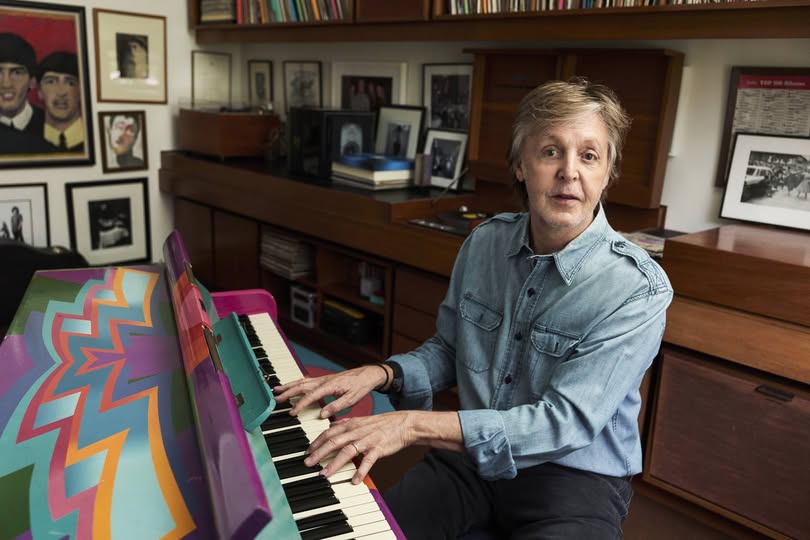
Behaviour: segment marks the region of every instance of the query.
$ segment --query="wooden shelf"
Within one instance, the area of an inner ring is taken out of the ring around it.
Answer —
[[[810,38],[810,0],[764,0],[757,2],[599,9],[580,9],[561,11],[459,16],[439,15],[428,21],[345,23],[279,23],[260,25],[195,25],[194,30],[198,44],[238,42],[294,42],[491,41],[495,42],[551,40],[566,41],[670,39]]]
[[[324,296],[330,296],[348,303],[364,311],[368,311],[382,315],[386,314],[386,306],[372,303],[357,293],[355,289],[345,284],[339,283],[326,285],[320,287]]]

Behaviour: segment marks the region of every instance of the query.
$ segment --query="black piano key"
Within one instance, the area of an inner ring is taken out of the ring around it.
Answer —
[[[328,489],[331,493],[331,485],[328,479],[322,476],[318,476],[310,478],[304,479],[288,483],[282,486],[285,493],[289,498],[299,494],[304,495],[309,493],[313,493],[318,489]]]
[[[293,467],[288,468],[283,471],[277,471],[280,479],[283,480],[294,477],[321,471],[323,468],[321,465],[317,464],[315,466],[309,467],[305,465],[301,465]]]
[[[310,500],[326,501],[331,497],[335,497],[334,491],[328,486],[319,488],[312,490],[293,493],[287,493],[286,486],[282,486],[285,487],[284,493],[287,500],[290,505],[305,503]]]
[[[296,523],[299,531],[321,527],[347,521],[348,518],[342,510],[333,510],[324,513],[311,516],[297,520]]]
[[[309,446],[309,442],[305,440],[306,441],[298,441],[290,442],[279,445],[268,444],[268,449],[272,457],[279,457],[290,454],[306,451]]]
[[[284,403],[276,403],[276,406],[270,416],[279,414],[290,411],[293,406],[289,401]]]
[[[268,437],[272,443],[284,442],[303,439],[308,439],[304,431],[299,427],[297,427],[274,433]]]
[[[305,511],[337,504],[339,504],[337,497],[333,494],[325,497],[316,497],[298,500],[294,502],[290,502],[290,507],[293,514],[299,513]]]
[[[295,416],[291,416],[288,414],[280,414],[278,415],[272,415],[266,420],[261,425],[262,430],[272,430],[302,424],[299,418]]]
[[[342,534],[353,532],[353,528],[345,521],[345,522],[328,525],[321,527],[300,532],[302,540],[320,540]]]

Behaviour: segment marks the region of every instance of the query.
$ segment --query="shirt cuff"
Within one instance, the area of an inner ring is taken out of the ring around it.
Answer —
[[[397,409],[420,410],[431,410],[433,405],[432,399],[433,395],[432,389],[427,371],[419,360],[406,354],[391,356],[386,362],[397,364],[402,368],[402,392],[389,394],[389,398],[393,406]]]
[[[458,412],[465,446],[468,454],[478,466],[479,475],[486,480],[511,479],[517,475],[517,468],[511,452],[511,447],[506,436],[505,428],[501,414],[494,410],[466,410]]]

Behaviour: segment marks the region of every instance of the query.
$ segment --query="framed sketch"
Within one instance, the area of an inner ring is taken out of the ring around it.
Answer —
[[[376,153],[399,158],[414,159],[417,152],[424,121],[425,108],[420,106],[380,106],[378,113],[375,148]]]
[[[273,95],[273,67],[271,61],[257,60],[248,60],[248,74],[249,104],[253,107],[259,107],[267,109],[272,109]]]
[[[334,106],[344,109],[365,111],[370,110],[377,110],[382,106],[402,103],[405,99],[406,93],[406,63],[364,62],[334,62],[332,66],[332,98]]]
[[[810,137],[791,137],[738,133],[735,138],[726,187],[721,207],[720,217],[806,230],[810,230]]]
[[[471,64],[423,64],[423,103],[426,108],[429,128],[449,130],[469,130],[470,102],[473,70]]]
[[[192,108],[199,107],[231,107],[231,65],[232,55],[228,53],[214,52],[195,50],[192,53],[192,83],[191,94]]]
[[[99,132],[102,138],[102,168],[105,173],[124,171],[144,170],[148,168],[148,157],[146,131],[146,120],[144,111],[107,111],[98,113],[99,123]]]
[[[330,160],[334,161],[342,156],[373,152],[375,121],[375,114],[371,112],[351,111],[331,112],[328,117],[329,128]]]
[[[724,186],[729,175],[730,149],[736,133],[757,133],[767,135],[790,136],[810,136],[810,107],[806,106],[810,99],[810,67],[795,68],[787,67],[748,67],[734,66],[731,71],[721,143],[715,182],[715,186]]]
[[[431,154],[431,168],[430,185],[449,189],[455,186],[458,190],[465,156],[468,134],[464,132],[428,129],[424,145],[423,154]]]
[[[138,178],[99,182],[75,182],[65,184],[71,248],[84,256],[90,264],[100,266],[109,265],[147,263],[151,261],[150,226],[147,178]]]
[[[47,183],[32,183],[30,184],[13,184],[0,186],[0,239],[11,239],[37,247],[46,247],[50,246]]]
[[[0,0],[0,60],[8,69],[8,79],[2,83],[3,98],[0,107],[0,167],[25,167],[90,165],[95,164],[92,123],[92,101],[90,95],[84,7]]]
[[[321,61],[284,61],[283,66],[284,94],[286,111],[293,107],[322,107]]]
[[[167,55],[166,18],[161,16],[115,11],[93,8],[94,19],[97,97],[99,102],[167,103]]]

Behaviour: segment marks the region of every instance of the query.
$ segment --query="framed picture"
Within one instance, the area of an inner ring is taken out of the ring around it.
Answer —
[[[423,103],[426,108],[429,128],[448,130],[469,130],[470,102],[473,70],[472,64],[423,64]]]
[[[810,230],[810,137],[788,137],[738,133],[735,138],[727,182],[719,217]]]
[[[322,107],[321,61],[284,61],[283,66],[284,92],[285,107],[288,112],[291,107]]]
[[[772,67],[746,67],[734,66],[731,70],[725,117],[715,182],[715,186],[724,186],[729,176],[730,150],[735,134],[740,132],[784,136],[810,136],[810,107],[806,106],[810,98],[810,68]]]
[[[8,80],[2,83],[3,100],[0,109],[0,167],[25,167],[90,165],[95,164],[92,123],[92,101],[90,95],[84,7],[0,0],[0,49],[4,66],[8,66]]]
[[[344,155],[353,155],[363,153],[370,153],[374,151],[374,144],[375,114],[371,112],[361,112],[346,111],[330,113],[328,119],[330,131],[329,135],[330,147],[330,161],[333,161]]]
[[[365,111],[370,110],[376,110],[383,106],[402,103],[405,99],[406,93],[406,63],[362,62],[347,63],[343,62],[334,62],[332,66],[332,99],[335,106],[344,109]]]
[[[418,106],[380,106],[378,113],[377,130],[375,146],[376,153],[399,158],[414,159],[417,152],[424,121],[425,108]]]
[[[468,134],[464,132],[428,129],[424,146],[423,154],[431,154],[431,168],[430,185],[445,188],[451,188],[455,185],[458,190],[465,156]]]
[[[145,111],[107,111],[98,113],[99,123],[99,132],[102,138],[102,165],[104,173],[124,171],[144,170],[148,168],[148,159]]]
[[[98,182],[75,182],[65,184],[71,248],[84,256],[90,264],[99,266],[123,264],[147,263],[151,261],[150,227],[147,178],[130,179]]]
[[[94,19],[97,97],[99,102],[167,103],[167,56],[166,17],[93,8]]]
[[[231,65],[232,55],[228,53],[213,52],[194,50],[192,54],[192,83],[191,94],[192,108],[199,107],[231,107]]]
[[[50,245],[47,183],[33,183],[31,184],[13,184],[0,186],[0,238],[16,240],[37,247],[46,247]]]
[[[249,104],[253,107],[259,107],[268,109],[272,109],[273,95],[273,70],[271,61],[257,60],[248,60],[248,67]]]

